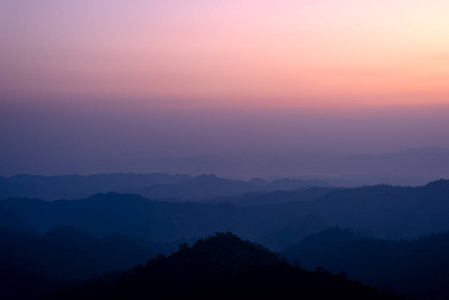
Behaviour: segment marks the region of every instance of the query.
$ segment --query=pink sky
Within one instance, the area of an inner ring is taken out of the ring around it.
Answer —
[[[0,94],[10,98],[24,97],[31,99],[35,97],[61,98],[134,99],[133,105],[160,103],[168,107],[299,107],[308,106],[331,107],[345,107],[356,105],[420,105],[449,102],[449,1],[412,0],[366,1],[357,0],[275,1],[161,1],[89,0],[57,1],[16,0],[2,2],[0,12],[0,39],[2,43],[0,57]]]

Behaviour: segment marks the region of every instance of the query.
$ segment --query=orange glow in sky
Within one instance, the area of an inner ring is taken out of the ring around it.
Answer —
[[[171,101],[191,106],[235,107],[294,106],[388,105],[449,103],[449,0],[397,0],[363,1],[359,0],[239,1],[160,1],[90,0],[56,1],[17,0],[2,2],[0,12],[0,93],[9,97],[32,96],[59,98],[67,96],[93,96],[102,98],[139,99],[144,102],[163,101],[169,106]]]

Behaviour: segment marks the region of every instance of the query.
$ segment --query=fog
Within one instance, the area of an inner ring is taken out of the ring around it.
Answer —
[[[400,152],[412,148],[438,147],[449,148],[449,141],[446,130],[449,126],[449,108],[445,106],[411,107],[365,107],[346,109],[306,108],[284,109],[213,109],[165,108],[104,101],[65,101],[56,102],[4,101],[0,103],[1,141],[0,176],[10,176],[23,173],[50,175],[73,174],[89,174],[111,172],[162,172],[198,174],[208,173],[239,178],[258,176],[264,177],[322,175],[326,173],[322,168],[356,154],[374,154]]]

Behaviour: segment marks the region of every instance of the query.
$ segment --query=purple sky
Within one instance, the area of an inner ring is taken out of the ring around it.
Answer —
[[[295,170],[304,172],[309,164],[329,163],[337,158],[356,153],[379,153],[434,146],[449,148],[449,69],[448,0],[410,0],[366,1],[352,0],[206,1],[44,0],[2,1],[0,12],[0,176],[24,173],[45,174],[92,173],[116,171],[150,172],[163,170],[163,157],[216,156],[237,159],[256,159],[253,168],[268,161],[275,166],[283,158],[287,170],[291,160],[299,160]],[[244,176],[241,172],[228,167],[227,175]],[[194,159],[182,169],[189,172],[198,161]],[[219,169],[199,168],[192,172],[213,171]],[[185,162],[174,160],[172,170]]]
[[[239,158],[303,158],[311,155],[327,157],[352,155],[358,153],[377,153],[401,151],[410,148],[436,146],[449,148],[447,128],[449,128],[449,108],[444,106],[424,107],[403,107],[369,108],[336,111],[328,110],[298,109],[294,110],[278,109],[243,110],[232,109],[174,110],[149,107],[138,109],[118,103],[107,103],[96,101],[78,102],[74,101],[49,103],[45,101],[24,102],[16,101],[1,101],[0,117],[1,143],[0,168],[2,177],[23,173],[54,175],[58,174],[111,172],[116,171],[146,172],[161,171],[143,167],[145,161],[157,158],[168,157],[212,155]]]

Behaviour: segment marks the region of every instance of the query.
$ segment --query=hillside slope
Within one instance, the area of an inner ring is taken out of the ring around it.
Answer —
[[[332,272],[345,272],[352,278],[373,286],[379,287],[386,286],[395,291],[415,299],[426,299],[445,300],[449,294],[449,233],[424,237],[413,241],[376,239],[360,236],[351,230],[334,227],[308,237],[301,242],[294,245],[284,251],[282,255],[292,261],[296,260],[300,262],[301,266],[310,269],[322,267]]]
[[[383,294],[372,288],[363,285],[358,282],[348,280],[343,276],[331,274],[325,271],[309,272],[280,259],[273,253],[258,245],[245,241],[230,233],[218,233],[213,237],[199,241],[191,247],[180,245],[180,251],[166,258],[161,256],[148,262],[145,266],[137,266],[132,271],[124,273],[121,279],[111,284],[98,282],[62,294],[58,299],[142,299],[146,298],[165,299],[231,299],[253,299],[257,298],[272,299],[404,299],[400,296]]]

